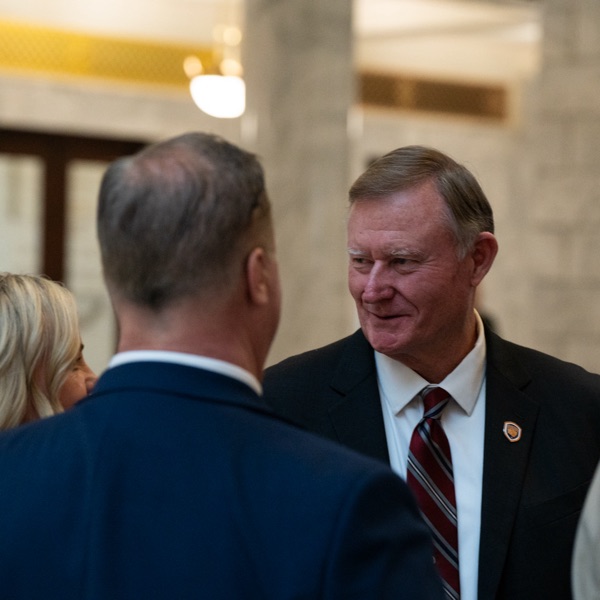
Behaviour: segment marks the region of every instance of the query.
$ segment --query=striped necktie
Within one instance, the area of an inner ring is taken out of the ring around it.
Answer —
[[[424,416],[414,429],[409,448],[407,482],[415,495],[423,516],[432,533],[434,549],[434,561],[442,578],[446,597],[453,599],[460,599],[458,556],[457,514],[451,453],[448,441],[440,421],[441,414],[450,399],[449,393],[438,387],[427,387],[421,393],[424,405]]]

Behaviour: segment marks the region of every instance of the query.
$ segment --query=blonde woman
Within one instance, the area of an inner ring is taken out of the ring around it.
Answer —
[[[84,360],[75,301],[71,293],[62,285],[42,276],[0,273],[0,430],[9,429],[29,421],[49,416],[61,412],[89,393],[97,377]]]

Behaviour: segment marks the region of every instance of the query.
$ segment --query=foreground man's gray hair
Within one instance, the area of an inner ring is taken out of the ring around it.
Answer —
[[[202,133],[190,133],[149,146],[136,155],[115,161],[108,169],[102,181],[99,197],[97,225],[105,279],[110,290],[128,300],[155,310],[185,295],[222,290],[235,279],[254,226],[270,226],[270,206],[265,190],[263,169],[255,156],[216,136]]]

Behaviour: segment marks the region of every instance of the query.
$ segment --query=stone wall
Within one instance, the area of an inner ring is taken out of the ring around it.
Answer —
[[[532,104],[533,118],[528,121],[530,143],[527,160],[531,160],[532,176],[526,187],[531,191],[525,213],[528,223],[528,265],[531,281],[529,314],[532,322],[532,344],[564,358],[581,364],[594,371],[600,371],[600,36],[600,3],[595,0],[548,0],[545,4],[545,26],[543,66]]]

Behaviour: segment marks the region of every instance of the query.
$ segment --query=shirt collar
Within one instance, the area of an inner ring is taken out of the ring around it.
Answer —
[[[478,333],[477,339],[473,348],[464,358],[461,362],[439,385],[444,388],[467,414],[471,415],[475,407],[485,376],[486,349],[484,327],[479,314],[475,311]],[[381,353],[375,352],[375,359],[380,389],[384,400],[389,404],[393,414],[397,414],[407,406],[429,382],[405,365]]]
[[[162,362],[179,364],[203,369],[234,378],[244,383],[253,389],[258,395],[262,395],[262,386],[256,377],[245,369],[231,363],[214,358],[187,353],[158,350],[133,350],[115,354],[110,361],[108,367],[110,368],[124,364],[135,362]]]

